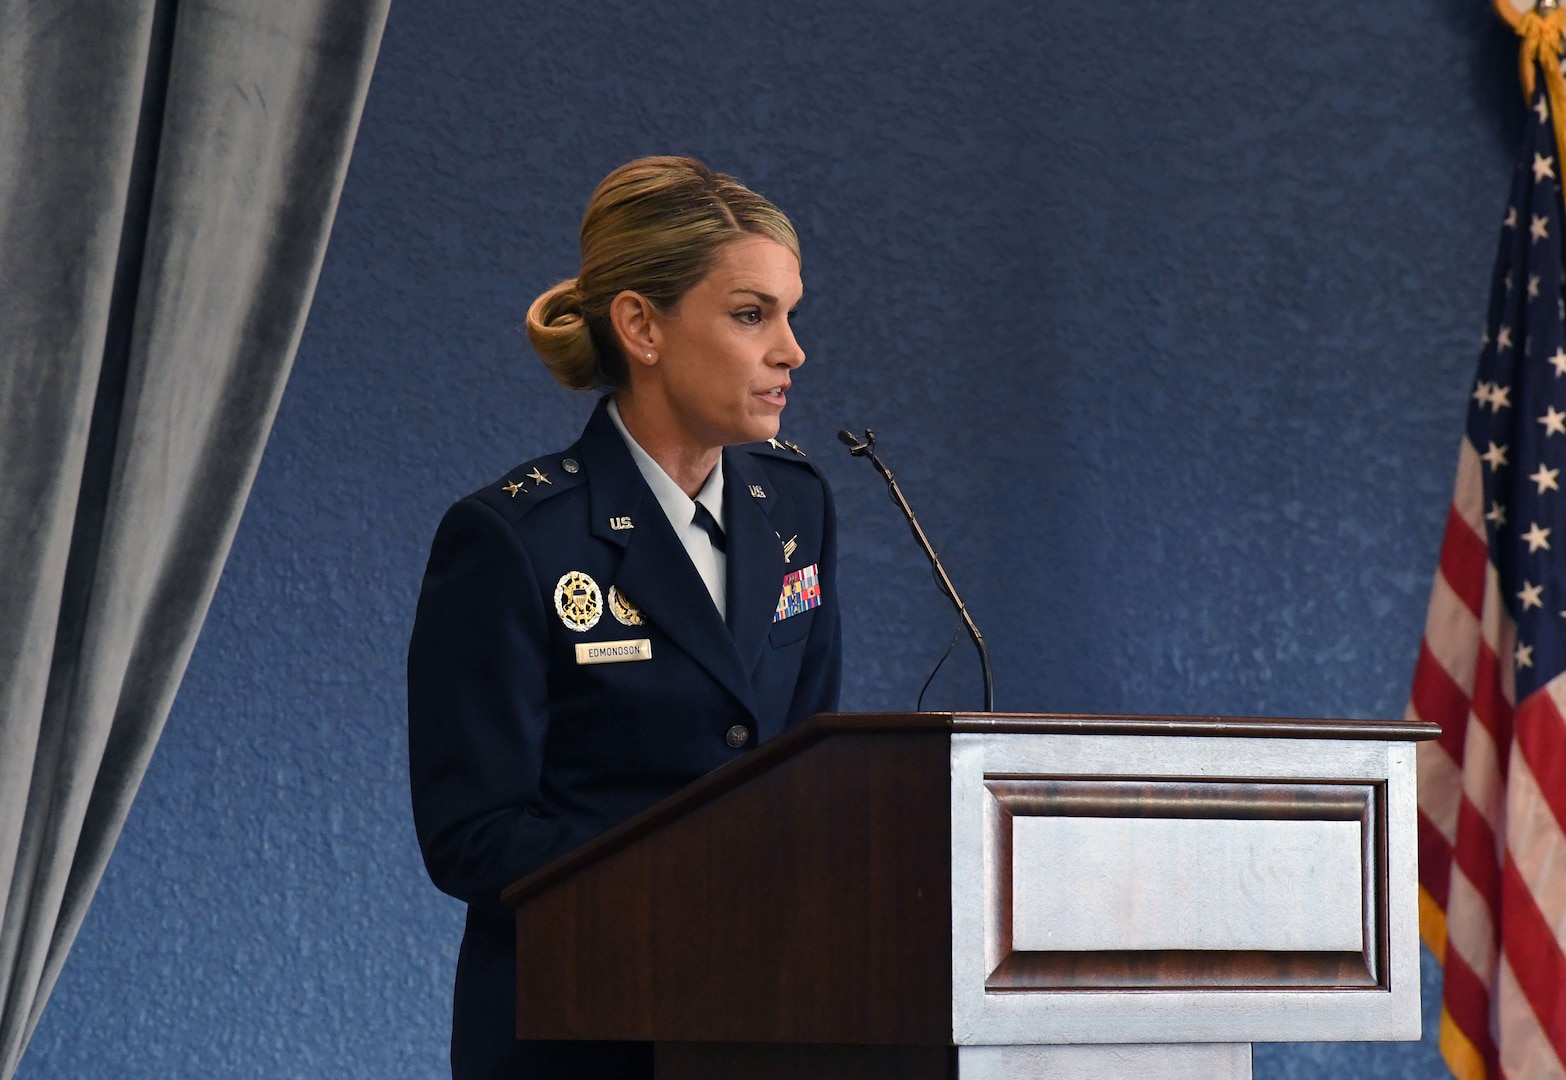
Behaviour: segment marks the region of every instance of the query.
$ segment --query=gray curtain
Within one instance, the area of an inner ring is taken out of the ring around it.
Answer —
[[[387,0],[0,0],[0,903],[0,1080],[12,1076],[89,905],[171,705],[227,553],[305,323],[383,26]]]

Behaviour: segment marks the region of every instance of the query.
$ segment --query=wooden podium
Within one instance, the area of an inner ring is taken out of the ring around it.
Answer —
[[[1250,1042],[1419,1038],[1414,741],[1436,737],[1437,726],[1418,722],[928,713],[819,715],[508,888],[518,928],[518,1037],[653,1040],[660,1080],[692,1078],[1146,1078],[1250,1078]]]

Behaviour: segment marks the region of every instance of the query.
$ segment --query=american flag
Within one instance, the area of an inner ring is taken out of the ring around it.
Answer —
[[[1418,748],[1421,935],[1445,967],[1439,1048],[1457,1078],[1566,1078],[1566,660],[1566,382],[1566,300],[1562,277],[1562,167],[1541,78],[1517,163],[1492,282],[1488,319],[1408,713],[1443,726],[1441,739]]]

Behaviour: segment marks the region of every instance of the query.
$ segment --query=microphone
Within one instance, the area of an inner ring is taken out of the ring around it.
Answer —
[[[988,651],[981,634],[942,566],[936,553],[919,524],[911,507],[901,492],[892,473],[874,452],[875,438],[874,432],[867,428],[862,439],[846,429],[838,431],[838,437],[848,448],[853,457],[866,457],[886,481],[889,495],[905,516],[913,534],[929,560],[937,583],[942,591],[950,598],[978,652],[982,669],[985,712],[994,712],[994,697],[993,678]]]

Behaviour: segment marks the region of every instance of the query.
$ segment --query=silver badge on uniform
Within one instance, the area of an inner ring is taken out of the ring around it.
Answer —
[[[608,597],[608,606],[615,619],[623,625],[630,626],[639,626],[644,624],[644,617],[640,610],[632,604],[618,588],[612,585]]]
[[[570,571],[560,578],[554,590],[554,599],[557,612],[566,628],[579,632],[586,632],[597,624],[601,616],[603,598],[599,587],[589,575],[580,571]]]

